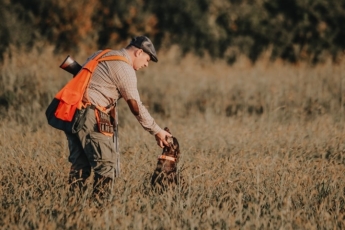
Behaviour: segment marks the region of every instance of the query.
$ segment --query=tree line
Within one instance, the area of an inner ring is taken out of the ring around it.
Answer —
[[[345,0],[196,0],[191,1],[183,0],[166,1],[142,0],[81,0],[77,1],[69,0],[62,1],[56,0],[0,0],[0,40],[0,54],[4,54],[10,45],[29,48],[38,41],[54,44],[57,52],[81,49],[84,46],[94,45],[100,47],[116,47],[128,42],[129,38],[138,34],[145,34],[153,40],[157,49],[175,44],[179,45],[184,53],[191,52],[201,56],[208,52],[212,57],[225,59],[230,63],[235,62],[239,55],[245,55],[255,62],[265,51],[269,51],[271,59],[281,58],[290,62],[308,61],[313,63],[317,63],[330,56],[335,60],[345,51]]]

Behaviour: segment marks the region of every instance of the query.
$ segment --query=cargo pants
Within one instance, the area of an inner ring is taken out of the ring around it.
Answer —
[[[116,156],[113,138],[105,135],[99,132],[94,109],[89,108],[86,113],[86,120],[81,130],[77,134],[66,133],[70,153],[69,157],[69,161],[71,164],[69,179],[70,184],[76,183],[79,188],[84,184],[86,179],[91,175],[91,170],[93,169],[95,177],[95,182],[100,179],[107,180],[113,180],[115,176],[115,172]]]

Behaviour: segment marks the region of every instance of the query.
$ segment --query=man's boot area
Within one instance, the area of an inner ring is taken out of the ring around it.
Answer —
[[[86,170],[71,170],[69,175],[69,179],[70,191],[82,195],[86,190],[86,180],[90,175],[90,173]]]
[[[111,199],[112,192],[113,182],[112,178],[102,176],[98,174],[95,174],[94,178],[93,191],[93,197],[101,204],[102,204],[106,201]]]

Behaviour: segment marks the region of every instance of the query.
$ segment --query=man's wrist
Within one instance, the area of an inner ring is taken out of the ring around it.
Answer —
[[[158,133],[164,130],[162,129],[157,125],[157,126],[149,132],[153,135],[159,134]]]

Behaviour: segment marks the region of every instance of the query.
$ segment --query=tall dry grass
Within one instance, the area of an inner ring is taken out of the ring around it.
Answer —
[[[81,199],[68,193],[67,178],[69,168],[67,143],[64,134],[46,125],[44,118],[45,105],[70,76],[57,69],[62,57],[55,57],[49,50],[35,55],[45,60],[44,64],[37,62],[32,64],[25,55],[8,59],[1,72],[9,78],[6,87],[16,87],[13,82],[26,81],[25,76],[36,82],[36,92],[45,92],[36,95],[30,111],[21,104],[22,112],[11,108],[7,111],[13,118],[2,118],[0,125],[0,150],[2,159],[0,179],[1,183],[0,192],[1,201],[0,224],[4,229],[341,229],[345,228],[345,146],[343,105],[344,89],[344,66],[328,64],[315,67],[287,65],[262,61],[253,66],[243,61],[230,67],[220,61],[202,60],[187,56],[177,61],[173,51],[160,55],[160,62],[138,73],[138,83],[142,99],[161,126],[168,126],[180,142],[182,157],[179,165],[185,185],[161,195],[155,194],[150,190],[149,179],[161,150],[155,144],[154,139],[141,128],[124,103],[120,101],[120,144],[123,175],[115,181],[113,200],[107,205],[98,208],[90,200],[90,187]],[[81,61],[87,54],[79,54],[76,59]],[[19,114],[23,119],[13,119]]]

